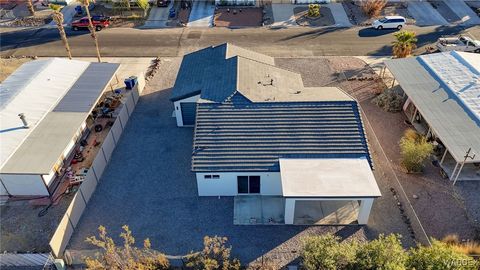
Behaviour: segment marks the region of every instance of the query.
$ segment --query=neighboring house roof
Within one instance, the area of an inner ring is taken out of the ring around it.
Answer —
[[[470,147],[476,156],[473,160],[469,159],[465,162],[480,162],[480,83],[479,79],[480,73],[479,67],[480,55],[466,53],[448,52],[412,58],[388,60],[385,63],[406,93],[435,133],[445,145],[457,162],[463,162],[466,152]]]
[[[55,59],[33,61],[23,65],[0,85],[2,100],[0,111],[0,126],[1,154],[0,173],[16,173],[49,174],[53,165],[60,157],[106,88],[118,69],[120,64],[104,63],[93,63],[81,61],[53,58]],[[17,115],[24,112],[30,128],[22,128],[22,122]]]
[[[251,102],[238,92],[227,102],[221,103],[201,102],[197,103],[197,112],[192,159],[192,170],[196,172],[216,172],[228,171],[232,172],[249,171],[279,171],[279,158],[351,158],[366,157],[370,162],[370,155],[357,102],[351,99],[347,102],[342,96],[338,100],[307,102]],[[316,98],[322,100],[321,93]]]
[[[338,159],[334,158],[330,159],[312,159],[280,159],[280,164],[282,195],[285,197],[296,197],[335,198],[341,198],[350,197],[363,198],[368,197],[373,198],[382,196],[370,166],[368,160],[364,158],[352,159]]]
[[[0,85],[0,168],[20,145],[33,129],[58,102],[77,80],[89,65],[89,62],[65,59],[53,58],[54,59],[32,61],[24,64],[20,67],[3,82]],[[27,129],[22,128],[22,123],[18,116],[19,113],[24,113],[31,128]]]

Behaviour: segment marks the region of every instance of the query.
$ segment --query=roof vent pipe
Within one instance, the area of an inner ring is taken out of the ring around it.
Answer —
[[[18,114],[18,115],[21,120],[23,124],[24,129],[25,128],[29,128],[28,123],[27,121],[24,113],[22,113]]]

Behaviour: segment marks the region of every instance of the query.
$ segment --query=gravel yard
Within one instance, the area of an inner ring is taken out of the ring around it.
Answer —
[[[359,1],[342,1],[343,6],[351,23],[355,25],[366,26],[371,24],[376,18],[368,18],[363,11]],[[384,9],[382,11],[380,17],[397,15],[405,17],[407,20],[407,24],[414,24],[415,22],[408,12],[407,7],[408,3],[392,2],[388,2]]]
[[[149,237],[154,248],[171,255],[182,255],[201,248],[203,235],[218,235],[228,237],[233,248],[233,254],[241,259],[244,264],[258,260],[273,260],[276,266],[286,265],[297,257],[304,236],[330,232],[335,233],[345,239],[371,239],[382,233],[395,232],[408,235],[407,227],[402,221],[396,202],[389,192],[390,184],[382,179],[381,171],[375,171],[383,196],[375,202],[369,225],[364,227],[348,226],[233,226],[233,198],[197,197],[195,176],[190,170],[190,161],[193,132],[192,128],[177,128],[172,113],[173,108],[169,98],[180,62],[180,58],[163,58],[156,76],[148,84],[135,110],[104,174],[73,236],[68,248],[72,250],[93,249],[84,241],[87,236],[94,234],[99,225],[105,225],[116,239],[122,225],[128,224],[138,240]],[[407,235],[403,240],[406,247],[414,244]],[[372,149],[376,160],[376,150]]]
[[[310,18],[307,16],[308,10],[308,6],[300,6],[293,9],[296,23],[301,26],[312,26],[310,27],[327,26],[334,25],[335,23],[332,13],[328,7],[320,6],[320,16],[317,18]]]
[[[234,7],[218,7],[215,9],[214,20],[214,26],[219,27],[228,27],[232,28],[245,27],[251,27],[262,26],[263,17],[262,8],[254,7]]]

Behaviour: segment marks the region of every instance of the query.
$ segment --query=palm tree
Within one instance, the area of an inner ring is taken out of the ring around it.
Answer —
[[[96,47],[96,51],[98,62],[101,62],[101,57],[99,48],[98,41],[92,21],[89,9],[90,1],[91,0],[79,0],[83,5],[85,8],[87,15],[89,23],[88,29],[89,28],[91,35],[91,36],[93,39]]]
[[[63,24],[64,22],[64,17],[62,13],[60,12],[61,6],[59,5],[49,4],[50,7],[53,11],[52,18],[55,22],[59,31],[60,36],[67,52],[68,58],[72,60],[72,57],[69,45]]]
[[[34,16],[35,15],[35,11],[33,5],[32,0],[27,0],[26,3],[28,9],[31,16]]]
[[[414,32],[404,30],[394,34],[395,39],[397,40],[393,42],[393,55],[397,58],[404,58],[411,55],[413,50],[416,48],[416,44],[417,40],[416,35]]]

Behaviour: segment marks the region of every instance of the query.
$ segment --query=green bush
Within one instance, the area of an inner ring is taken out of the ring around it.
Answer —
[[[403,270],[407,261],[408,255],[403,248],[399,236],[391,234],[386,237],[380,234],[379,238],[364,244],[357,249],[356,257],[353,269],[372,270],[376,269],[391,270]]]
[[[307,12],[308,17],[316,17],[320,16],[320,5],[318,4],[309,4],[308,7],[308,14]]]
[[[401,155],[401,165],[409,172],[421,172],[423,168],[423,164],[426,158],[430,156],[433,151],[433,145],[427,141],[426,137],[410,129],[405,132],[405,133],[400,141]]]
[[[339,238],[329,234],[326,235],[314,236],[305,239],[305,245],[302,253],[303,263],[305,268],[311,270],[323,269],[328,270],[345,269],[354,262],[357,242],[347,243],[344,242],[340,243]]]
[[[227,270],[239,270],[241,265],[238,259],[231,259],[231,247],[226,247],[227,239],[226,237],[220,237],[216,236],[212,237],[206,236],[204,238],[204,247],[202,251],[195,253],[190,254],[187,258],[187,265],[190,269],[201,270],[214,270],[218,269]]]
[[[410,255],[407,263],[408,269],[423,270],[475,270],[480,269],[480,263],[472,258],[456,250],[455,247],[439,241],[437,240],[432,240],[432,247],[427,247],[421,246],[410,250]]]

